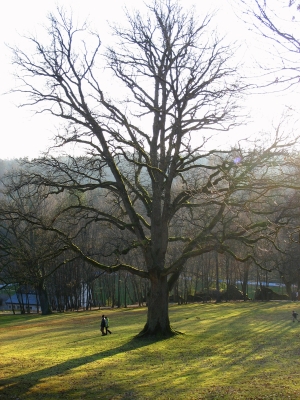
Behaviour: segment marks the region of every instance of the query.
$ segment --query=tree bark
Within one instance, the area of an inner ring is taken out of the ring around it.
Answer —
[[[249,263],[245,263],[244,266],[244,268],[242,280],[242,286],[243,298],[245,302],[247,299],[247,289],[249,274],[250,265]]]
[[[39,283],[37,287],[36,288],[38,295],[39,300],[42,313],[42,315],[48,315],[52,313],[49,302],[48,295],[43,283]]]
[[[168,299],[169,295],[167,277],[165,276],[156,276],[156,274],[152,274],[150,278],[151,286],[148,296],[147,300],[148,310],[147,317],[147,321],[145,325],[143,330],[136,337],[153,337],[151,336],[160,337],[169,337],[174,335],[178,332],[173,331],[170,324],[168,313]]]

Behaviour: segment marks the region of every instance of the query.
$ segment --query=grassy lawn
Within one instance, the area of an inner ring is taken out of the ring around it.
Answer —
[[[146,309],[110,310],[106,313],[110,319],[112,335],[101,337],[99,327],[102,311],[56,314],[50,316],[30,315],[0,315],[0,400],[51,399],[82,399],[86,400],[103,399],[121,400],[126,399],[186,399],[300,399],[300,323],[292,323],[291,313],[294,308],[300,312],[300,304],[273,301],[268,303],[255,302],[219,304],[197,304],[169,307],[172,326],[184,334],[157,343],[133,339],[134,335],[140,331],[145,322]]]

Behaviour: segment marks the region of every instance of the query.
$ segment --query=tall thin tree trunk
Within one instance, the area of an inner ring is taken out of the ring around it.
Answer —
[[[124,274],[124,307],[127,308],[127,276],[128,275]]]
[[[117,307],[120,308],[121,306],[121,275],[119,270],[118,275],[117,292]]]
[[[243,273],[242,286],[243,298],[245,302],[247,299],[247,289],[249,273],[250,265],[249,263],[244,263],[243,268],[244,268]]]
[[[38,294],[39,301],[42,313],[42,315],[48,315],[52,313],[50,306],[47,292],[44,286],[44,282],[41,282],[37,285],[36,290]]]
[[[220,291],[219,278],[219,257],[217,251],[216,253],[216,285],[216,292],[217,290],[216,297],[216,303],[220,303],[221,301]]]

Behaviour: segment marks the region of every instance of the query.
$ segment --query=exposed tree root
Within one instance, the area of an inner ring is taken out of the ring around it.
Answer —
[[[148,325],[149,324],[146,324],[142,331],[137,335],[134,337],[138,339],[143,339],[143,338],[147,339],[151,339],[160,340],[176,336],[177,335],[182,334],[181,332],[173,330],[170,326],[166,327],[168,328],[162,329],[158,324],[155,329],[150,329]]]

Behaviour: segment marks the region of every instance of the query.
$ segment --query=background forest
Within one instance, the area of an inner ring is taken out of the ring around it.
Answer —
[[[125,307],[133,305],[145,306],[149,284],[147,280],[120,270],[114,273],[108,273],[90,265],[79,258],[69,259],[63,249],[63,243],[59,243],[58,238],[26,222],[15,218],[15,214],[10,215],[4,214],[1,220],[1,310],[7,309],[4,300],[8,300],[11,295],[18,293],[18,305],[14,305],[15,311],[32,312],[30,301],[34,294],[39,312],[63,311],[109,307]],[[296,193],[283,191],[276,194],[277,201],[283,196],[282,202],[286,206],[280,211],[288,214],[286,228],[280,232],[281,250],[275,247],[266,249],[254,260],[240,261],[229,255],[213,251],[189,260],[170,294],[170,302],[181,304],[189,302],[248,300],[294,299],[300,285],[299,254],[299,244],[291,234],[299,223],[299,208],[295,200]],[[1,182],[1,202],[12,203],[19,207],[28,207],[36,213],[49,214],[58,206],[56,197],[46,202],[33,198],[24,200],[22,196],[15,198],[10,196],[4,175],[11,177],[21,170],[24,160],[0,160]],[[109,242],[115,242],[117,234],[110,226],[106,230],[94,228],[85,230],[80,234],[80,247],[86,247],[88,242],[90,254],[95,254],[99,248],[99,243],[103,243],[103,247],[109,247]],[[40,301],[43,292],[46,297],[49,308],[42,309]],[[183,228],[190,225],[191,221],[183,218],[180,222]],[[63,203],[71,201],[69,196],[61,196],[59,201]],[[137,255],[128,255],[128,262],[136,262]]]

